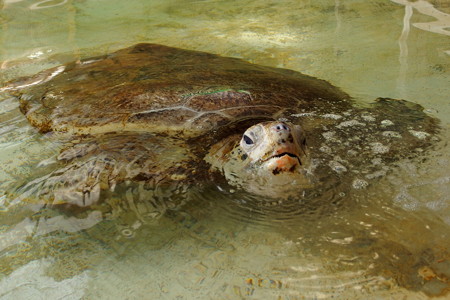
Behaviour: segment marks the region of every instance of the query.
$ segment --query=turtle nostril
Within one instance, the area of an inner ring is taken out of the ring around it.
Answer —
[[[273,128],[275,131],[280,132],[289,131],[289,130],[288,126],[282,123],[280,123],[275,125],[274,124]]]

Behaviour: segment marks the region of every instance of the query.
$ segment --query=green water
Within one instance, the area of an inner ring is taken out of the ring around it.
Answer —
[[[38,203],[10,203],[8,194],[17,183],[36,179],[38,167],[50,164],[58,152],[58,145],[51,137],[37,133],[19,112],[17,102],[3,93],[0,98],[0,299],[316,299],[320,298],[359,299],[423,299],[438,295],[445,299],[450,275],[450,161],[448,141],[450,136],[450,1],[444,1],[260,1],[119,1],[69,0],[35,1],[5,0],[0,3],[0,87],[8,80],[66,62],[108,52],[140,42],[150,42],[242,58],[255,63],[292,69],[330,81],[364,103],[379,97],[403,98],[421,104],[428,112],[441,120],[441,142],[421,159],[403,161],[387,175],[364,190],[352,192],[342,206],[325,208],[283,218],[276,210],[276,203],[258,210],[248,209],[238,194],[224,195],[215,190],[193,191],[189,202],[181,208],[164,214],[155,212],[144,215],[130,203],[119,212],[95,210],[73,213],[50,208]],[[125,194],[119,201],[128,201]]]

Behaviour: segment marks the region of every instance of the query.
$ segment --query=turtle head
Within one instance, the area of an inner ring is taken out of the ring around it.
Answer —
[[[298,195],[304,188],[312,186],[308,173],[309,162],[305,135],[301,126],[279,121],[266,121],[249,127],[242,135],[229,137],[213,146],[205,160],[212,165],[213,169],[221,171],[229,183],[256,194],[277,198],[284,198],[294,195]]]
[[[306,140],[302,128],[298,125],[294,125],[286,122],[272,121],[257,124],[247,129],[240,140],[240,146],[247,160],[247,164],[257,167],[268,174],[277,175],[284,173],[294,173],[299,171],[306,162]]]

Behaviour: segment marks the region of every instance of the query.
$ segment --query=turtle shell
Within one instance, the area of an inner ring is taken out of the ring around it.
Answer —
[[[237,59],[202,52],[186,50],[153,44],[138,44],[107,55],[75,62],[44,71],[34,76],[20,80],[15,83],[15,89],[20,99],[22,111],[33,125],[43,132],[53,131],[80,134],[92,134],[122,131],[166,132],[175,131],[194,136],[204,133],[211,129],[242,119],[257,118],[273,119],[282,117],[294,112],[323,110],[329,112],[341,112],[351,107],[348,95],[325,81],[289,70],[256,65]]]
[[[219,181],[215,175],[229,158],[218,157],[216,167],[211,169],[208,150],[224,146],[233,155],[232,149],[246,129],[262,120],[285,119],[302,127],[306,137],[305,142],[309,153],[310,173],[315,177],[309,198],[322,198],[330,191],[347,191],[351,185],[355,189],[365,188],[370,180],[383,176],[393,162],[420,154],[438,140],[439,121],[424,112],[422,106],[403,100],[380,98],[370,105],[356,105],[347,94],[325,81],[290,70],[256,65],[234,58],[152,44],[139,44],[104,56],[91,58],[43,71],[33,76],[20,79],[0,90],[7,90],[20,99],[20,106],[30,123],[43,132],[66,132],[73,135],[58,157],[58,164],[50,167],[55,169],[39,180],[33,180],[20,189],[23,193],[48,197],[52,200],[85,206],[97,201],[102,193],[114,190],[123,183],[136,182],[148,187],[149,191],[167,190],[166,186],[174,184],[176,190],[186,190],[186,186]],[[239,163],[239,157],[233,156],[233,162]],[[303,194],[301,186],[295,195]]]

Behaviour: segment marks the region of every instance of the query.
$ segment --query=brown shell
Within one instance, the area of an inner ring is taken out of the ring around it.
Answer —
[[[110,191],[123,182],[133,181],[149,184],[149,190],[154,191],[163,182],[169,182],[182,191],[186,185],[210,180],[209,166],[203,159],[213,144],[226,142],[231,134],[238,139],[244,130],[262,119],[285,118],[303,127],[311,160],[315,162],[314,173],[317,184],[311,191],[311,198],[332,190],[334,195],[338,185],[344,191],[351,186],[358,189],[368,185],[365,179],[376,178],[385,174],[387,165],[401,158],[420,154],[438,140],[439,121],[423,112],[422,106],[403,100],[380,98],[370,105],[354,105],[348,95],[325,81],[293,71],[256,65],[233,58],[151,44],[139,44],[105,56],[87,59],[44,71],[34,76],[20,79],[0,90],[7,90],[20,98],[21,109],[31,123],[42,132],[54,131],[81,134],[72,138],[58,157],[61,164],[43,180],[33,180],[24,186],[25,193],[83,206],[98,201],[101,191]]]
[[[131,131],[164,132],[173,130],[193,135],[198,135],[218,126],[227,124],[241,118],[277,118],[292,112],[325,110],[329,112],[342,111],[351,107],[348,95],[325,81],[288,70],[256,65],[239,59],[219,56],[202,52],[185,50],[154,44],[139,44],[102,57],[92,58],[47,70],[28,78],[15,82],[15,93],[20,97],[22,110],[30,122],[43,132],[56,131],[82,134],[87,133],[103,133],[122,130]]]

